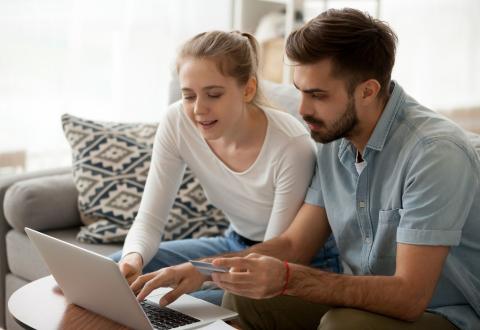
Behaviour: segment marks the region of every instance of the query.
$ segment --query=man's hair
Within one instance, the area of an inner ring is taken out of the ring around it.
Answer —
[[[289,59],[299,64],[312,64],[325,59],[331,59],[333,64],[333,75],[344,79],[347,84],[347,90],[349,94],[353,93],[354,89],[359,83],[372,78],[377,80],[381,84],[380,97],[388,98],[391,73],[395,59],[397,36],[387,24],[361,11],[349,8],[343,9],[329,9],[313,19],[289,35],[286,44],[286,54]]]

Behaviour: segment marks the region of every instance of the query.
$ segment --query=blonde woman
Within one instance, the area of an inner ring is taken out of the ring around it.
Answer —
[[[302,203],[313,172],[315,160],[315,146],[307,131],[297,119],[290,115],[263,105],[259,99],[257,71],[258,65],[258,45],[253,36],[248,33],[212,31],[197,35],[183,45],[177,59],[177,68],[182,96],[182,100],[172,105],[162,117],[155,140],[151,166],[139,212],[127,238],[122,252],[112,258],[119,260],[119,268],[137,292],[146,285],[151,289],[160,286],[176,287],[165,299],[172,300],[182,293],[196,291],[207,278],[196,271],[187,260],[240,251],[256,243],[278,236],[289,226]],[[170,210],[187,164],[200,182],[210,202],[223,211],[231,225],[224,236],[209,238],[179,240],[159,243]],[[317,264],[335,271],[339,269],[335,245],[331,242],[327,249],[323,250]],[[195,296],[220,304],[222,291],[196,292]]]

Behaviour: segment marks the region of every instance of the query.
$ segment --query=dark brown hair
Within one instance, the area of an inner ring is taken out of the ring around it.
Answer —
[[[363,81],[374,78],[381,84],[380,97],[388,97],[391,74],[395,59],[397,36],[387,24],[377,19],[373,18],[368,14],[355,9],[347,8],[343,9],[329,9],[311,20],[303,26],[289,35],[286,44],[286,54],[289,59],[299,64],[312,64],[325,59],[331,59],[333,64],[333,74],[346,80],[348,93],[352,94],[356,86]]]
[[[260,94],[257,74],[259,62],[259,46],[254,36],[248,33],[242,33],[238,31],[227,32],[221,31],[210,31],[198,34],[183,44],[177,57],[176,67],[178,72],[180,68],[182,61],[189,57],[196,58],[207,58],[213,60],[216,64],[219,70],[223,75],[235,78],[240,86],[245,85],[251,77],[257,78],[257,93],[252,102],[259,103],[259,97],[262,98]]]

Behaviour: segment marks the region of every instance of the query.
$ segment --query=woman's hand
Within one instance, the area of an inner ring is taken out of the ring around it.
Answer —
[[[209,276],[204,275],[197,271],[193,265],[189,263],[184,263],[179,265],[163,268],[157,271],[146,274],[138,277],[130,286],[133,291],[137,296],[137,300],[142,301],[155,289],[161,287],[171,287],[173,290],[164,295],[158,303],[162,306],[170,304],[183,294],[198,290],[202,285],[204,281],[209,280]]]
[[[284,288],[286,275],[286,269],[284,264],[281,260],[271,257],[252,253],[245,257],[219,258],[213,260],[213,265],[231,268],[229,273],[213,273],[212,278],[219,287],[234,294],[250,298],[259,299],[269,298],[281,294]]]
[[[118,264],[120,271],[126,279],[130,286],[142,273],[143,265],[143,260],[141,254],[135,253],[130,253],[125,256],[120,260]]]

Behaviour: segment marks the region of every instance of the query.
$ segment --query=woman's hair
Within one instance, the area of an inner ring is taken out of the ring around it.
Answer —
[[[388,98],[391,73],[395,59],[397,36],[387,24],[364,13],[354,9],[347,8],[343,9],[329,9],[311,20],[306,24],[289,35],[286,44],[286,55],[292,60],[300,64],[312,64],[327,58],[331,59],[333,64],[333,74],[344,79],[347,83],[349,94],[360,82],[373,78],[381,84],[380,97]]]
[[[257,80],[257,92],[251,103],[256,104],[263,103],[262,97],[259,88],[259,82],[257,73],[259,64],[259,46],[257,41],[254,36],[248,33],[242,33],[238,31],[227,32],[221,31],[202,32],[184,43],[179,52],[176,63],[177,74],[183,61],[187,58],[208,59],[215,62],[220,72],[225,76],[232,77],[237,80],[239,86],[244,86],[252,76]]]

